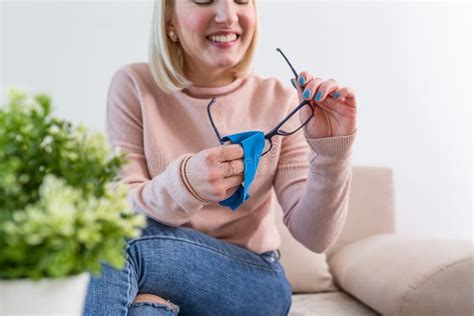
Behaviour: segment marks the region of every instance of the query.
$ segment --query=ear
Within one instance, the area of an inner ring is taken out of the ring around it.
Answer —
[[[167,33],[168,32],[171,30],[175,31],[176,33],[176,29],[174,25],[172,20],[169,20],[166,26]]]
[[[180,41],[179,40],[179,38],[175,28],[171,22],[168,25],[166,32],[168,37],[174,42]]]

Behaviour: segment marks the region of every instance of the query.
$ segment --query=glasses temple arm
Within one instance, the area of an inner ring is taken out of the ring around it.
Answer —
[[[280,53],[287,63],[291,69],[295,77],[296,80],[298,76],[298,75],[296,71],[292,65],[289,61],[285,54],[280,50],[282,49],[276,48],[276,50]]]
[[[216,99],[217,98],[213,97],[207,107],[208,118],[209,118],[211,125],[214,130],[217,137],[220,143],[223,144],[223,143],[221,140],[222,136],[221,138],[220,134],[217,129],[212,118],[211,111],[210,113],[210,108],[212,105],[216,100]]]
[[[271,143],[271,138],[275,135],[277,134],[279,128],[296,112],[302,107],[307,104],[309,104],[309,101],[305,100],[282,120],[279,124],[264,136],[264,138],[269,140]],[[216,136],[217,136],[220,143],[223,144],[221,140],[222,138],[215,125],[210,112],[210,107],[211,107],[214,102],[215,104],[216,99],[217,98],[213,97],[207,107],[208,117],[210,121],[211,125],[215,132]],[[298,78],[298,75],[296,71],[284,53],[278,48],[275,49],[280,53],[287,63],[291,69],[296,79]]]

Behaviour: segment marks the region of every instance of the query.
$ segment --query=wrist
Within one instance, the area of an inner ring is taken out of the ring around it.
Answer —
[[[314,133],[308,132],[308,130],[305,125],[303,128],[304,134],[304,136],[308,139],[321,139],[328,138],[345,137],[354,135],[356,133],[357,129],[355,128],[350,132],[345,132],[335,133],[323,135],[318,135]]]
[[[193,154],[190,154],[183,159],[180,165],[180,170],[181,178],[183,182],[189,193],[191,193],[195,198],[201,202],[205,203],[208,202],[201,197],[199,195],[194,189],[189,181],[189,180],[186,173],[186,169],[188,161],[193,157]]]

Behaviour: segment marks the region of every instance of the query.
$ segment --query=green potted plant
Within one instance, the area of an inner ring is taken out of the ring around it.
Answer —
[[[126,239],[138,236],[145,223],[145,217],[134,213],[126,198],[126,188],[116,181],[119,169],[126,161],[124,153],[110,151],[102,134],[88,130],[82,125],[75,125],[65,120],[53,116],[50,98],[45,93],[32,96],[18,90],[10,90],[7,105],[0,108],[0,306],[0,314],[39,313],[81,315],[90,273],[96,274],[100,273],[101,262],[106,262],[118,268],[124,267]]]

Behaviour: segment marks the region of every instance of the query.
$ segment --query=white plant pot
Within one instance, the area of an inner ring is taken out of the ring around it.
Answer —
[[[27,279],[9,280],[0,280],[0,315],[4,316],[17,315],[82,315],[85,297],[90,277],[88,273],[83,273],[75,276],[59,279],[44,279],[36,281]]]

